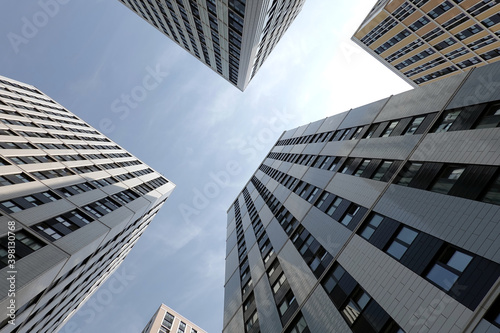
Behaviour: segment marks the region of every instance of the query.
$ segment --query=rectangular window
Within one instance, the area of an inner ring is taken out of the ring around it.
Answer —
[[[430,189],[431,191],[443,194],[447,194],[448,193],[464,171],[466,167],[460,166],[447,166],[441,173],[439,177],[434,184]]]
[[[481,201],[488,203],[499,205],[500,205],[500,175],[499,173],[494,181],[490,184],[482,198]]]
[[[420,116],[422,117],[415,117],[410,124],[404,133],[404,135],[411,135],[415,133],[425,118],[425,116]]]
[[[378,167],[375,172],[371,179],[380,181],[385,175],[394,162],[390,161],[383,161]]]
[[[370,126],[370,127],[366,133],[363,138],[368,139],[373,137],[373,135],[377,129],[380,124],[374,124]]]
[[[449,111],[445,111],[445,112],[438,123],[435,127],[433,132],[437,133],[446,132],[448,131],[460,114],[462,110],[451,110]]]
[[[417,237],[418,233],[415,231],[404,226],[393,241],[389,246],[386,251],[391,256],[398,260],[405,254],[407,250],[415,239]]]
[[[363,129],[363,126],[361,126],[357,128],[354,133],[351,139],[352,140],[360,139],[359,138],[359,136]]]
[[[359,235],[367,240],[369,240],[377,228],[378,228],[384,217],[381,215],[374,213],[373,214],[368,223],[361,232]]]
[[[418,172],[422,166],[424,164],[420,163],[408,162],[408,163],[402,170],[396,182],[396,184],[403,186],[408,186],[409,184]]]
[[[332,216],[337,208],[338,208],[342,201],[343,200],[339,197],[337,197],[330,205],[326,211],[326,214],[330,216]]]
[[[291,290],[285,295],[285,296],[284,300],[278,306],[279,311],[281,316],[285,316],[284,315],[289,308],[294,304],[294,301],[296,304],[296,300]]]
[[[388,125],[384,132],[383,133],[381,137],[389,137],[390,135],[393,131],[399,122],[400,121],[391,121]]]
[[[354,204],[351,204],[349,208],[342,218],[339,222],[344,225],[347,227],[353,218],[358,212],[360,207]]]
[[[359,165],[354,174],[354,176],[359,177],[360,177],[363,172],[369,164],[372,161],[369,159],[364,159],[360,165]]]
[[[353,293],[345,307],[341,311],[345,319],[351,326],[356,320],[371,299],[371,297],[359,286]]]
[[[488,128],[494,128],[499,126],[500,122],[500,103],[495,103],[487,109],[483,116],[482,116],[478,122],[474,127],[475,129]]]
[[[473,256],[471,256],[451,247],[446,247],[443,253],[432,266],[426,275],[427,280],[428,279],[439,287],[447,291],[450,290],[471,261]]]

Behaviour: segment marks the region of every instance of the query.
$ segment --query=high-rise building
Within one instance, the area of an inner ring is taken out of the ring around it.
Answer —
[[[379,0],[354,34],[351,39],[372,55],[408,83],[415,87],[455,74],[466,72],[473,67],[478,67],[500,60],[500,5],[499,1],[471,0]]]
[[[372,332],[500,332],[500,83],[494,81],[500,76],[500,62],[475,69],[284,132],[228,211],[223,333]]]
[[[151,319],[141,333],[206,333],[206,331],[202,329],[164,304],[162,304]]]
[[[302,8],[305,0],[181,0],[119,0],[125,5],[228,81],[243,91],[257,72]]]
[[[0,332],[55,332],[118,267],[176,186],[33,86],[0,76],[0,282],[0,305],[1,309]]]

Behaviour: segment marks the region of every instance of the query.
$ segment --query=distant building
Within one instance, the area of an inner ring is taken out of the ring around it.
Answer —
[[[454,74],[466,72],[473,67],[478,67],[500,60],[500,5],[499,1],[465,0],[446,1],[438,0],[379,0],[351,39],[403,79],[414,87],[426,84]]]
[[[302,8],[305,0],[196,0],[153,0],[143,1],[119,0],[125,5],[228,81],[243,91],[257,72]]]
[[[500,333],[500,94],[499,83],[484,85],[484,77],[500,78],[500,62],[475,69],[284,132],[228,211],[223,333],[382,332],[386,333],[447,332]]]
[[[34,87],[0,76],[0,305],[2,316],[0,320],[0,332],[56,332],[71,316],[106,280],[120,265],[173,190],[175,185]],[[8,322],[15,316],[15,326]]]
[[[141,333],[206,333],[206,331],[202,329],[164,304],[162,304],[146,326]]]

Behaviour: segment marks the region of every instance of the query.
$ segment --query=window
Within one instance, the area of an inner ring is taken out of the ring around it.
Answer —
[[[359,235],[367,240],[369,240],[375,231],[379,226],[384,217],[378,214],[374,213],[373,214],[368,223],[361,232]]]
[[[355,140],[359,138],[359,136],[363,129],[363,126],[359,127],[355,130],[355,131],[351,139],[351,140]]]
[[[446,111],[441,118],[437,126],[434,130],[435,133],[446,132],[448,131],[454,122],[458,117],[460,114],[461,110],[449,110],[451,111]]]
[[[249,290],[252,286],[252,279],[250,278],[247,283],[243,286],[242,291],[242,295],[245,295]]]
[[[414,118],[404,133],[404,135],[410,135],[414,134],[425,118],[423,115],[422,117],[418,117]]]
[[[326,200],[330,194],[331,193],[329,193],[325,191],[320,197],[315,204],[315,207],[320,208],[322,205]]]
[[[399,122],[400,121],[393,121],[389,123],[389,124],[383,133],[381,137],[386,137],[390,136],[390,135]]]
[[[409,184],[418,172],[422,166],[422,163],[417,163],[409,162],[402,170],[396,184],[403,186],[408,186]]]
[[[348,158],[345,162],[340,172],[346,174],[349,169],[350,165],[351,166],[355,159],[353,158]]]
[[[403,256],[418,234],[417,232],[406,227],[403,227],[393,241],[389,246],[386,251],[389,254],[398,260]]]
[[[285,332],[288,333],[306,333],[310,332],[306,322],[301,313],[300,312],[298,316],[297,314],[297,318],[298,318],[294,324],[290,325],[290,328]]]
[[[354,204],[351,204],[349,208],[340,221],[340,223],[346,226],[351,222],[352,218],[356,215],[359,210],[360,207]]]
[[[285,316],[284,315],[289,308],[294,304],[294,301],[296,304],[296,300],[291,290],[285,295],[285,296],[284,300],[279,304],[278,308],[281,316]]]
[[[337,197],[330,205],[326,211],[326,214],[330,216],[332,216],[335,211],[339,206],[341,204],[342,200],[340,197]]]
[[[447,194],[455,183],[459,178],[464,171],[466,167],[458,166],[447,166],[441,173],[439,177],[429,191],[437,192],[438,193]]]
[[[377,129],[380,124],[374,124],[372,125],[371,125],[366,133],[363,138],[368,139],[373,137],[373,135]]]
[[[485,315],[484,318],[491,323],[497,327],[500,328],[500,297],[497,297],[497,298],[488,311]]]
[[[500,122],[500,103],[496,103],[488,108],[477,124],[474,128],[478,129],[485,128],[491,128],[498,127],[498,126]]]
[[[482,198],[481,201],[488,203],[499,205],[500,205],[500,175],[499,173],[494,181],[490,184]]]
[[[177,333],[184,333],[186,327],[186,323],[185,323],[181,321],[179,325]]]
[[[252,330],[253,327],[258,324],[258,315],[256,309],[254,312],[247,321],[246,320],[245,327],[247,332],[251,330]]]
[[[322,284],[327,293],[330,294],[343,276],[345,272],[345,271],[341,266],[337,264],[335,268],[328,273],[323,280]]]
[[[348,324],[351,325],[356,321],[361,312],[367,305],[371,298],[362,288],[358,287],[353,293],[349,300],[347,305],[341,311]]]
[[[447,291],[449,291],[471,261],[473,257],[451,247],[446,247],[443,253],[433,265],[425,277],[428,279],[439,287]]]
[[[360,177],[363,172],[369,164],[372,161],[369,159],[364,159],[360,165],[359,165],[354,174],[354,176]]]
[[[23,208],[21,207],[16,203],[10,200],[8,200],[0,203],[1,208],[8,213],[13,213],[18,212],[23,210]]]
[[[278,292],[282,285],[286,282],[286,278],[284,274],[285,273],[281,273],[281,274],[275,283],[272,288],[275,295]]]
[[[394,162],[390,161],[383,161],[376,170],[374,174],[371,178],[371,179],[376,180],[381,180],[385,175]]]

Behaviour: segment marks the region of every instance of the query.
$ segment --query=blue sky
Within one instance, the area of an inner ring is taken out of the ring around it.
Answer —
[[[177,184],[173,194],[119,269],[60,332],[140,332],[162,301],[209,332],[222,331],[226,211],[283,131],[410,89],[408,85],[350,41],[350,37],[374,4],[376,0],[328,1],[309,1],[243,94],[116,0],[13,0],[2,2],[0,14],[0,74],[24,82],[34,85]],[[44,9],[52,15],[43,15]]]

